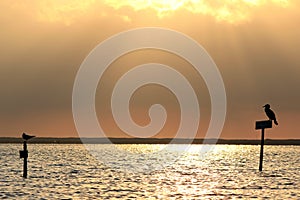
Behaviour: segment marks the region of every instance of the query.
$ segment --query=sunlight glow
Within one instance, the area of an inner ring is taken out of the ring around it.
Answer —
[[[58,21],[63,21],[68,25],[72,24],[76,18],[76,17],[86,15],[91,8],[95,1],[96,0],[90,0],[86,1],[78,0],[63,1],[59,0],[54,0],[46,1],[48,0],[44,1],[39,1],[38,4],[39,9],[38,12],[38,18],[43,21],[55,22]]]
[[[117,0],[105,0],[106,4],[116,9],[119,9],[123,7],[130,7],[136,11],[151,9],[156,11],[159,18],[171,15],[175,11],[180,9],[188,11],[195,14],[201,14],[210,16],[214,17],[218,21],[224,21],[230,23],[236,23],[241,22],[246,20],[250,20],[251,16],[251,12],[253,8],[265,6],[270,5],[275,5],[281,7],[285,7],[289,6],[289,0],[213,0],[215,1],[209,0],[146,0],[142,1],[130,0],[125,0],[121,1]]]
[[[63,0],[65,1],[57,0],[33,0],[33,8],[31,7],[39,20],[51,22],[63,22],[68,25],[74,23],[79,19],[93,13],[100,17],[107,16],[108,10],[113,9],[117,11],[113,15],[118,16],[125,22],[131,22],[132,20],[129,15],[130,15],[127,11],[139,11],[150,10],[156,13],[157,17],[161,19],[165,17],[171,16],[177,11],[187,11],[193,14],[198,14],[215,18],[217,22],[239,23],[251,20],[255,12],[255,8],[274,6],[285,8],[289,6],[292,0],[120,0],[104,0],[100,1],[94,0]],[[25,10],[30,10],[28,4],[21,2],[15,2],[13,6],[22,8]],[[127,15],[124,15],[118,12],[123,12],[119,9],[126,9]]]

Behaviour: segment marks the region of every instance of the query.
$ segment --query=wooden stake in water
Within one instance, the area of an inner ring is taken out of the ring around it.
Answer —
[[[27,141],[23,141],[23,151],[20,151],[20,158],[23,158],[24,159],[23,166],[23,178],[27,178],[27,162],[28,154],[27,145]]]
[[[260,154],[259,167],[259,171],[262,171],[263,167],[263,162],[264,146],[264,139],[265,129],[268,128],[272,128],[272,121],[268,120],[269,121],[257,121],[256,124],[256,130],[260,130],[260,129],[262,130],[261,137],[261,141]]]
[[[260,171],[262,171],[263,165],[263,159],[264,145],[264,130],[266,129],[262,129],[261,137],[261,141],[260,154],[259,170]]]

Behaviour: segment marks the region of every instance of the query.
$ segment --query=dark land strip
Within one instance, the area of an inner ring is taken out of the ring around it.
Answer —
[[[177,144],[219,144],[242,145],[259,145],[261,140],[250,140],[228,139],[182,139],[162,138],[82,138],[84,139],[76,138],[54,138],[38,137],[28,141],[28,143],[37,144],[82,144],[83,142],[87,144],[111,144],[109,143],[118,144],[170,144],[168,143]],[[280,140],[266,139],[265,142],[266,145],[300,145],[300,139]],[[22,138],[4,137],[0,137],[0,143],[23,143]]]

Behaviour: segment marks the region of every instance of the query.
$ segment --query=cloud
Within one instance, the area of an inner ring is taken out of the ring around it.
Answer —
[[[175,11],[181,9],[186,10],[192,13],[206,15],[214,17],[218,21],[222,21],[230,23],[236,23],[246,21],[251,19],[253,9],[264,6],[269,6],[273,5],[281,7],[285,7],[289,6],[289,0],[213,0],[164,0],[166,1],[158,0],[147,1],[125,0],[121,1],[117,0],[105,0],[105,4],[117,9],[125,7],[131,7],[134,11],[139,11],[147,9],[152,9],[156,11],[158,17],[162,18],[171,14]]]
[[[12,3],[13,7],[32,12],[38,20],[49,22],[62,22],[68,25],[75,23],[79,19],[93,13],[102,18],[106,12],[106,9],[111,8],[117,10],[124,8],[129,8],[134,11],[143,11],[149,9],[155,11],[158,18],[163,18],[171,15],[178,10],[185,10],[191,13],[214,17],[218,21],[230,23],[239,23],[251,20],[254,14],[255,9],[266,6],[276,6],[284,8],[289,6],[292,0],[150,0],[105,0],[101,1],[91,0],[87,0],[83,1],[79,0],[68,0],[64,1],[58,0],[35,0],[30,3],[22,2]],[[118,15],[123,21],[127,22],[131,21],[129,16]]]
[[[39,21],[50,22],[62,22],[68,25],[75,23],[79,19],[89,14],[93,10],[96,0],[87,0],[83,1],[79,0],[68,0],[64,1],[58,0],[34,0],[29,3],[24,2],[16,2],[12,4],[12,7],[21,11],[26,12],[33,16],[33,17]],[[103,16],[103,12],[100,12],[99,16]]]

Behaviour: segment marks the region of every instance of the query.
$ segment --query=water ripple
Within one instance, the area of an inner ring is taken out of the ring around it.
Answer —
[[[300,146],[265,146],[264,172],[258,172],[259,146],[231,145],[217,145],[213,152],[208,152],[206,156],[200,155],[196,151],[202,145],[193,145],[194,151],[185,153],[174,163],[162,170],[148,173],[126,173],[110,167],[92,157],[82,145],[64,145],[60,144],[54,145],[32,144],[28,145],[29,155],[28,166],[29,179],[22,179],[22,160],[19,159],[18,154],[23,145],[16,144],[1,144],[0,149],[0,199],[110,199],[114,198],[125,199],[231,199],[240,198],[244,199],[259,198],[282,199],[300,199],[300,164],[299,160]],[[124,156],[109,151],[107,145],[97,146],[110,153],[103,155],[103,160],[108,159],[113,160],[115,166],[130,165]],[[136,156],[137,163],[144,159],[149,159],[154,165],[157,160],[178,156],[178,152],[174,151],[164,155],[157,154],[157,157]],[[120,145],[120,148],[128,148],[139,153],[151,151],[152,145]],[[156,149],[161,147],[153,145]]]

